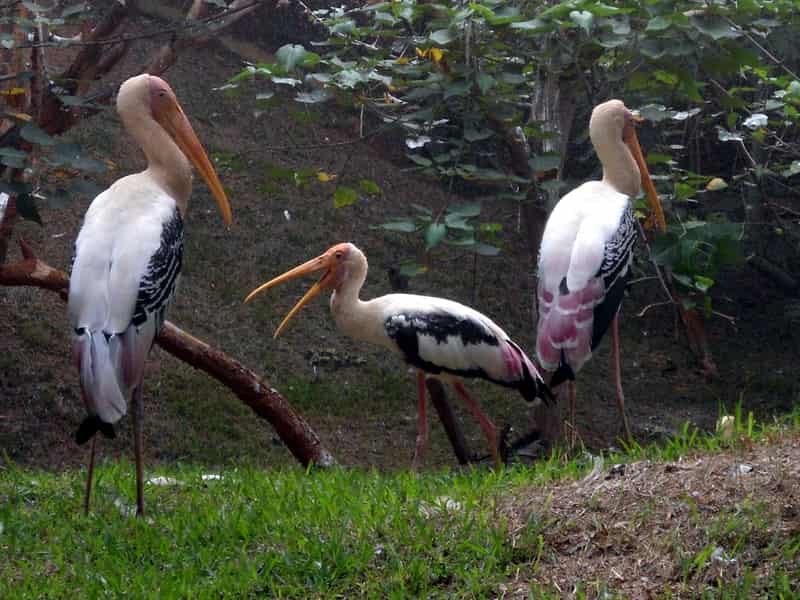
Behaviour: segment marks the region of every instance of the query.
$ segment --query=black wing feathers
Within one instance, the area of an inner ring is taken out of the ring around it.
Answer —
[[[132,320],[133,325],[140,326],[148,319],[150,315],[155,315],[157,332],[160,328],[165,316],[165,312],[170,300],[174,295],[178,277],[182,265],[184,226],[180,213],[176,207],[171,219],[164,224],[160,246],[150,259],[147,270],[140,283],[137,299]]]
[[[603,301],[594,307],[591,349],[595,349],[606,332],[618,311],[622,301],[629,272],[628,268],[632,258],[632,250],[638,234],[635,217],[632,209],[629,205],[623,213],[618,230],[605,246],[603,260],[596,276],[602,277],[606,293]]]

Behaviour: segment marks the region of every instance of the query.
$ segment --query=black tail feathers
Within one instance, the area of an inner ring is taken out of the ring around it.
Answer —
[[[524,372],[524,379],[520,382],[519,389],[525,400],[532,402],[538,398],[542,400],[548,406],[553,403],[555,397],[549,386],[536,375],[530,372],[526,366],[523,366]]]
[[[104,422],[97,416],[88,416],[81,424],[75,434],[75,439],[78,445],[84,444],[88,441],[99,431],[106,437],[112,439],[116,437],[116,433],[112,424]]]
[[[549,384],[550,388],[555,387],[568,380],[573,381],[576,379],[575,373],[571,367],[567,362],[564,350],[562,348],[561,355],[561,360],[558,367],[551,377]]]

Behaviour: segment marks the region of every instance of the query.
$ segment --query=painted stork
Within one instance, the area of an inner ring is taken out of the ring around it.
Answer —
[[[126,414],[128,400],[132,399],[137,488],[137,514],[143,514],[142,473],[142,384],[145,361],[174,295],[182,262],[184,221],[192,186],[191,161],[209,185],[226,224],[232,223],[231,211],[226,195],[214,169],[170,86],[159,77],[143,74],[126,80],[120,88],[117,99],[117,110],[126,129],[145,153],[148,165],[144,171],[119,179],[94,199],[87,212],[76,242],[70,282],[68,312],[73,335],[73,361],[79,372],[80,384],[88,415],[75,434],[78,445],[92,440],[85,508],[88,513],[96,433],[115,438],[114,424]]]
[[[575,375],[589,359],[610,325],[612,336],[612,353],[617,403],[628,439],[632,439],[625,411],[620,371],[618,316],[637,234],[637,226],[630,201],[637,197],[643,186],[655,218],[663,223],[664,216],[635,132],[636,117],[618,100],[610,100],[594,108],[590,121],[590,137],[603,167],[603,180],[584,183],[560,199],[547,221],[539,252],[537,297],[539,310],[536,352],[542,368],[553,372],[549,385],[554,388],[567,380],[571,425],[574,439],[575,401]]]
[[[496,324],[486,316],[457,302],[435,297],[405,294],[390,294],[366,301],[359,300],[359,293],[365,281],[368,267],[365,255],[352,243],[341,243],[332,247],[320,256],[290,270],[253,290],[244,301],[248,302],[258,294],[283,282],[317,271],[324,271],[322,276],[285,317],[273,335],[277,337],[292,317],[313,298],[325,290],[332,290],[330,305],[334,320],[339,330],[353,339],[383,346],[402,356],[406,362],[417,369],[418,407],[418,433],[413,463],[415,467],[421,459],[427,446],[428,431],[426,413],[426,376],[435,377],[451,383],[481,427],[488,441],[495,465],[500,465],[496,428],[478,404],[467,392],[460,381],[465,378],[481,378],[502,386],[517,389],[526,400],[533,401],[538,398],[549,402],[552,395],[532,362],[515,342]]]

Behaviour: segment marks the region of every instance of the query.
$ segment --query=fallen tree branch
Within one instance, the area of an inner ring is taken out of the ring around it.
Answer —
[[[327,467],[335,464],[335,460],[309,425],[278,392],[253,371],[228,355],[182,330],[167,320],[155,341],[164,350],[190,365],[205,372],[227,387],[260,417],[267,419],[294,456],[305,466],[313,465]],[[68,295],[69,279],[65,273],[54,268],[41,261],[24,241],[20,240],[23,260],[0,267],[0,285],[37,287],[55,292],[66,302]]]

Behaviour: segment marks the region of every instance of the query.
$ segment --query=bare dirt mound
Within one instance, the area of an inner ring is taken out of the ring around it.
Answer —
[[[510,519],[514,542],[528,545],[540,535],[546,549],[530,570],[522,569],[507,590],[515,597],[528,597],[537,585],[556,588],[569,598],[580,588],[591,597],[617,593],[633,599],[670,595],[689,599],[733,581],[750,587],[741,589],[743,596],[758,597],[770,583],[771,575],[780,566],[798,576],[789,585],[797,592],[800,581],[797,550],[800,543],[800,438],[795,437],[716,455],[688,456],[672,463],[641,462],[598,468],[582,480],[532,488],[501,509]]]

